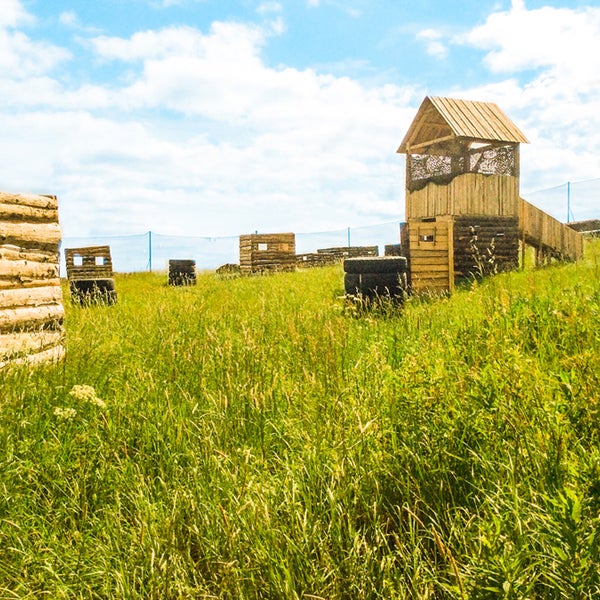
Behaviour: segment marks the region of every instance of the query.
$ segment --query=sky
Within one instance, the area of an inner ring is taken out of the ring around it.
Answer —
[[[0,192],[57,194],[63,237],[140,234],[149,230],[167,235],[227,236],[253,232],[314,232],[404,220],[404,156],[395,153],[424,98],[429,95],[495,102],[531,141],[521,147],[521,193],[600,178],[600,6],[593,0],[225,0],[0,0]],[[534,194],[540,208],[565,221],[564,199]],[[600,216],[598,194],[576,204],[575,220]]]

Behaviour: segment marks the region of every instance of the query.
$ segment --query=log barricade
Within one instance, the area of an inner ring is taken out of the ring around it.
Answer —
[[[279,271],[291,271],[296,269],[295,238],[295,233],[277,233],[275,234],[252,234],[240,236],[240,270],[242,274],[248,274]]]
[[[196,285],[197,281],[196,272],[196,264],[195,260],[187,259],[169,259],[168,284],[172,286],[191,286]]]
[[[65,249],[65,259],[72,301],[78,305],[99,304],[114,304],[117,300],[117,293],[115,288],[111,255],[109,246],[92,246],[88,247]]]
[[[302,267],[316,267],[329,265],[338,263],[348,258],[359,257],[367,257],[378,256],[378,246],[349,246],[347,247],[335,247],[322,249],[318,249],[316,253],[300,254],[296,256],[297,266]]]
[[[58,202],[56,196],[0,193],[0,367],[19,362],[36,363],[59,359],[64,356],[64,330],[63,326],[64,310],[59,275],[59,247],[61,235],[58,219]]]

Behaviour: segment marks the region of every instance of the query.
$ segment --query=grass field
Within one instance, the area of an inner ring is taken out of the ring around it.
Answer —
[[[164,273],[117,276],[119,300],[115,306],[79,308],[66,301],[67,359],[62,365],[4,370],[0,376],[0,599],[131,599],[594,598],[600,593],[600,245],[588,243],[584,262],[500,275],[465,287],[450,298],[410,300],[402,311],[387,308],[363,313],[344,302],[341,266],[262,277],[226,279],[202,273],[195,288],[169,288]]]

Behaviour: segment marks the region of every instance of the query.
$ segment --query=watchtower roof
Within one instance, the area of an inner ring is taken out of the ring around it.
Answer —
[[[503,112],[495,103],[463,100],[441,97],[428,97],[424,99],[397,152],[404,153],[420,152],[432,145],[455,140],[480,143],[528,143],[527,139],[519,129]]]

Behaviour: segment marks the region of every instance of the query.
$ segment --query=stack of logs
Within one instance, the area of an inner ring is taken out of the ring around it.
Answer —
[[[348,246],[346,247],[338,247],[318,249],[316,253],[312,253],[300,254],[296,256],[297,265],[300,267],[314,267],[330,265],[340,262],[347,258],[366,256],[378,256],[378,246]]]
[[[62,324],[64,315],[59,275],[59,248],[61,233],[58,221],[58,203],[56,197],[32,195],[0,193],[0,367],[14,361],[40,362],[60,359],[64,354],[63,340],[64,332]]]
[[[240,236],[240,269],[242,274],[256,273],[274,271],[294,271],[296,266],[295,243],[295,233],[280,233],[278,234],[252,234]]]

